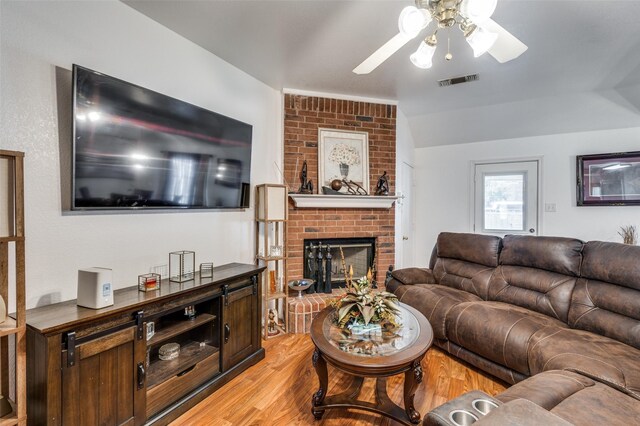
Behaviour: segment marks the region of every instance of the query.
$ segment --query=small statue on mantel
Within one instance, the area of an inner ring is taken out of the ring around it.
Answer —
[[[389,194],[389,181],[388,176],[386,171],[384,171],[382,176],[379,177],[376,187],[375,195],[380,195],[385,196]]]
[[[308,167],[305,159],[300,175],[300,179],[301,185],[298,191],[299,194],[313,194],[313,184],[311,180],[307,180],[308,172]]]
[[[393,265],[389,265],[388,271],[386,273],[385,284],[385,288],[391,279],[392,279]]]

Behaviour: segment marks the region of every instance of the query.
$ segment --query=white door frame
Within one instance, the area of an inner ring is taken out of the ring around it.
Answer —
[[[396,269],[403,267],[412,266],[415,262],[415,239],[410,237],[408,250],[412,261],[412,265],[404,265],[405,251],[403,228],[406,224],[403,221],[402,214],[404,195],[407,191],[404,187],[396,188],[397,195],[400,196],[396,202],[396,236],[395,240],[396,250],[396,258],[394,268]],[[415,229],[415,181],[414,176],[415,166],[405,161],[400,161],[397,173],[397,183],[404,182],[403,170],[405,165],[410,169],[411,177],[411,187],[409,193],[412,198],[410,201],[409,222],[409,228],[413,237]]]
[[[474,234],[475,214],[475,169],[477,165],[481,165],[501,163],[508,163],[523,162],[538,161],[538,166],[537,182],[538,190],[538,201],[537,212],[538,216],[537,231],[537,235],[544,235],[543,230],[543,213],[544,209],[543,204],[544,197],[542,184],[543,180],[543,156],[533,156],[531,157],[520,157],[479,160],[474,160],[470,161],[469,168],[469,232]]]

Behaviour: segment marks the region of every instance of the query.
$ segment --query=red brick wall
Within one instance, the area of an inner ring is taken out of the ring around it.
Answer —
[[[369,193],[373,193],[379,176],[386,170],[389,177],[391,194],[395,192],[396,130],[396,106],[325,98],[286,94],[284,101],[285,112],[284,123],[284,176],[294,191],[300,186],[299,173],[305,159],[308,165],[308,177],[313,183],[315,192],[321,191],[318,184],[318,128],[325,128],[368,132],[369,148]],[[303,277],[303,240],[317,238],[377,237],[377,255],[378,281],[383,281],[388,266],[394,263],[395,247],[394,243],[395,209],[296,209],[290,200],[287,245],[289,259],[287,265],[289,279]]]

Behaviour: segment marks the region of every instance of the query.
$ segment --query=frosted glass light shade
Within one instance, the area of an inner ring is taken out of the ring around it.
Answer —
[[[465,17],[469,19],[476,24],[481,24],[492,16],[497,6],[497,0],[463,0],[460,6],[460,13]]]
[[[398,22],[399,32],[407,37],[412,38],[416,37],[420,32],[423,29],[430,23],[432,19],[428,11],[423,9],[419,9],[414,6],[406,6],[401,13]]]
[[[437,46],[428,44],[422,40],[416,52],[413,53],[410,57],[411,62],[416,66],[420,68],[425,69],[431,68],[432,64],[432,60]]]
[[[479,26],[467,37],[466,36],[466,40],[473,49],[474,53],[474,57],[478,57],[482,55],[488,51],[494,44],[498,38],[498,34],[490,32]]]

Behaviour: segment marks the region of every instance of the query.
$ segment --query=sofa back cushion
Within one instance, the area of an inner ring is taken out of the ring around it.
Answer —
[[[567,323],[572,293],[580,270],[583,243],[579,240],[566,238],[522,236],[508,235],[503,240],[503,248],[500,258],[500,265],[493,274],[489,282],[488,299],[515,305],[541,313]]]
[[[521,235],[506,235],[503,240],[503,248],[500,258],[501,265],[511,265],[528,267],[574,276],[579,276],[582,257],[583,242],[577,239],[557,237],[548,237]]]
[[[498,266],[502,241],[500,237],[466,233],[452,233],[444,232],[439,234],[437,241],[437,256],[441,258],[450,258],[492,267]]]
[[[501,246],[501,241],[499,237],[475,234],[459,233],[445,233],[439,235],[436,246],[437,255],[433,269],[434,276],[439,284],[473,293],[485,300],[487,299],[489,279],[495,268],[498,264]]]
[[[611,338],[640,349],[640,247],[615,243],[593,241],[586,244],[583,253],[582,278],[579,279],[573,294],[569,314],[569,327],[590,331]]]

